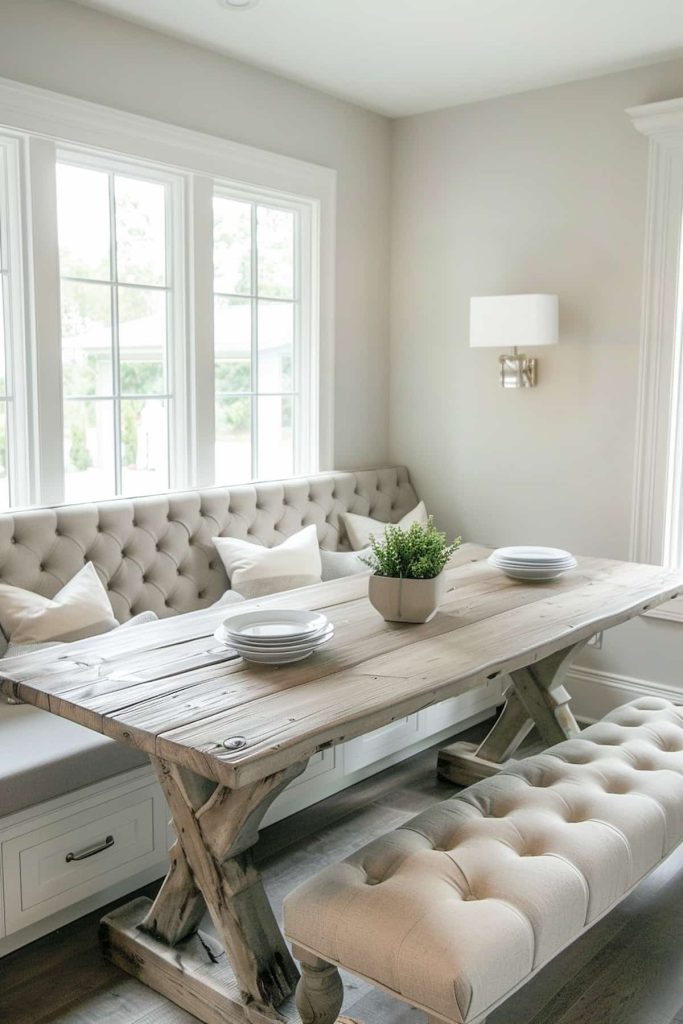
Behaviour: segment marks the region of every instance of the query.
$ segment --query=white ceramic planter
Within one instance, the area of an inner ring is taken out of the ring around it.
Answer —
[[[422,580],[396,578],[373,575],[369,577],[369,599],[374,608],[388,621],[415,623],[423,623],[429,621],[434,615],[445,594],[445,576],[443,572],[436,577]]]

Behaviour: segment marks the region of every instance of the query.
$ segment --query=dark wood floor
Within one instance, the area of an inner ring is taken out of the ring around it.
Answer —
[[[683,1024],[683,847],[627,899],[488,1019],[490,1024]],[[0,1023],[12,1024],[193,1024],[195,1019],[101,959],[97,945],[98,911],[0,960]],[[278,911],[285,893],[321,866],[342,858],[366,841],[393,828],[437,800],[447,798],[455,789],[434,777],[435,754],[432,749],[264,831],[259,852],[270,896]],[[344,1011],[367,1024],[423,1024],[424,1016],[347,975]]]

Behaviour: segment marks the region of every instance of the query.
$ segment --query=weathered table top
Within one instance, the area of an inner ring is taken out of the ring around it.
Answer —
[[[242,660],[224,661],[211,634],[230,612],[223,608],[199,612],[80,642],[59,658],[53,650],[4,662],[0,686],[5,693],[234,788],[269,775],[324,748],[386,724],[574,644],[683,592],[683,574],[652,566],[588,558],[579,559],[578,568],[555,581],[538,584],[511,580],[487,564],[488,549],[464,544],[447,570],[448,594],[436,617],[424,625],[386,624],[367,601],[367,577],[351,577],[247,603],[229,611],[236,613],[252,607],[323,609],[336,628],[332,642],[305,661],[282,667],[247,665]],[[240,750],[226,750],[223,741],[240,736],[247,741]],[[74,664],[73,659],[104,659],[98,669]]]

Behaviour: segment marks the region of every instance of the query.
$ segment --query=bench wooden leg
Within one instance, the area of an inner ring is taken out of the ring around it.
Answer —
[[[294,955],[300,960],[301,976],[297,986],[295,998],[302,1024],[336,1024],[343,999],[343,985],[337,968],[307,951],[294,947]]]
[[[510,673],[512,686],[506,695],[506,702],[502,713],[482,743],[478,745],[461,741],[440,749],[437,762],[437,770],[440,777],[455,784],[465,786],[495,774],[516,751],[535,724],[545,745],[549,746],[577,735],[580,731],[569,705],[570,696],[563,684],[572,659],[586,645],[584,641],[547,657],[530,666],[521,668]]]

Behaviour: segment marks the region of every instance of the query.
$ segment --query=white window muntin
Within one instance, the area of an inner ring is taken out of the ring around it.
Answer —
[[[120,402],[128,398],[166,400],[169,486],[187,486],[190,454],[188,450],[186,350],[187,346],[185,299],[187,273],[185,257],[185,217],[184,206],[185,176],[166,167],[122,158],[117,155],[62,145],[56,150],[56,164],[69,164],[106,173],[110,181],[110,241],[111,247],[110,270],[111,281],[74,278],[60,274],[60,280],[108,285],[112,292],[112,327],[114,374],[113,398],[115,407],[114,426],[116,493],[122,493],[121,420]],[[119,376],[119,327],[114,296],[119,286],[116,255],[116,220],[112,202],[113,178],[117,174],[164,185],[166,197],[165,208],[165,228],[166,254],[165,281],[163,285],[140,284],[125,282],[125,287],[146,289],[166,293],[166,387],[162,394],[125,396],[121,390]],[[78,396],[70,396],[62,401],[78,400]],[[98,397],[84,396],[96,401]]]
[[[316,312],[319,301],[314,252],[319,240],[318,229],[319,219],[318,202],[266,189],[250,187],[222,180],[214,182],[214,195],[252,204],[251,243],[252,247],[250,295],[219,292],[214,293],[229,298],[250,299],[252,331],[251,351],[252,369],[252,388],[242,396],[251,398],[251,435],[252,479],[258,479],[258,448],[259,444],[258,403],[258,306],[259,299],[286,302],[293,306],[294,322],[292,415],[294,444],[293,456],[295,475],[315,472],[319,469],[318,392],[318,353],[319,341]],[[259,295],[257,280],[258,266],[256,215],[257,207],[294,212],[294,278],[292,299],[281,299]],[[276,393],[268,392],[268,397],[277,397]]]
[[[185,403],[186,449],[184,480],[180,446],[176,445],[174,485],[211,485],[213,472],[213,408],[204,400],[213,381],[212,351],[212,304],[207,294],[212,285],[209,272],[212,248],[208,230],[213,180],[255,190],[256,199],[273,195],[276,205],[290,200],[308,205],[311,246],[302,245],[301,257],[310,267],[311,297],[301,308],[302,321],[310,316],[311,352],[302,368],[302,396],[310,389],[310,400],[303,402],[312,429],[297,431],[303,452],[298,461],[311,469],[332,467],[333,400],[336,171],[216,137],[0,78],[0,133],[14,134],[21,142],[22,171],[18,181],[22,215],[20,257],[25,292],[16,305],[24,325],[25,347],[17,351],[26,370],[16,375],[25,386],[24,425],[20,435],[26,453],[15,461],[15,471],[22,468],[29,484],[20,492],[15,486],[15,503],[59,503],[63,498],[62,410],[56,212],[53,208],[55,150],[121,160],[139,177],[147,168],[184,179],[185,215],[174,224],[175,235],[188,239],[186,254],[189,272],[187,299],[175,325],[186,324],[187,344],[176,361],[184,368],[189,387],[176,393],[176,403]],[[22,395],[15,389],[17,404]]]

